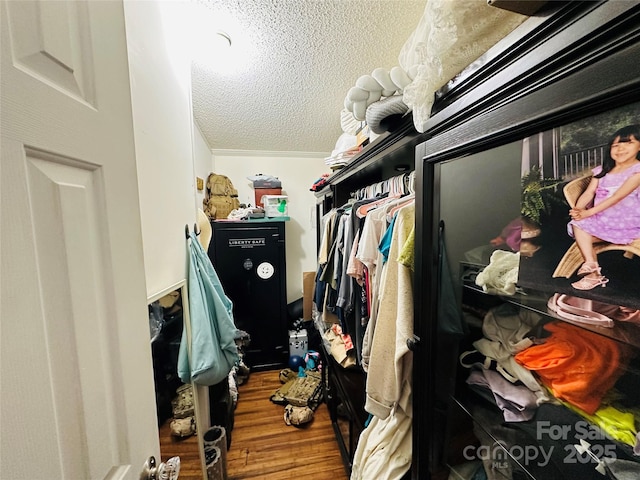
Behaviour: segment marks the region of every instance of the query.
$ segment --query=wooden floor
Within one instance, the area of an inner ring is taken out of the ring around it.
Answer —
[[[281,385],[278,379],[278,371],[251,372],[248,380],[240,386],[231,446],[227,454],[227,471],[229,480],[246,480],[250,479],[271,480],[303,479],[324,480],[348,480],[325,404],[321,404],[316,411],[313,421],[301,427],[287,426],[283,419],[284,406],[273,404],[268,397]],[[160,440],[163,460],[178,454],[181,459],[180,480],[202,480],[195,436],[180,441],[171,437],[168,422],[160,430]]]

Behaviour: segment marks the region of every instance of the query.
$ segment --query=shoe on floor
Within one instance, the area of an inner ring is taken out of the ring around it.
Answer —
[[[297,426],[305,424],[309,422],[313,419],[314,413],[312,409],[308,407],[303,407],[291,405],[286,405],[284,415],[284,420],[287,425],[292,425]]]
[[[173,419],[170,424],[170,427],[172,435],[181,438],[190,436],[196,434],[196,426],[194,417],[189,417],[185,418]]]

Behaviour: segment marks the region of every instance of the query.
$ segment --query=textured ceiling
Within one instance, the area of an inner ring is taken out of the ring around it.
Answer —
[[[398,56],[403,45],[415,29],[424,11],[425,0],[194,0],[206,15],[211,15],[213,29],[225,31],[232,39],[228,54],[236,63],[235,69],[222,68],[222,58],[214,68],[199,60],[194,61],[192,76],[194,117],[209,146],[214,149],[307,152],[331,153],[341,132],[340,115],[346,94],[361,75],[369,74],[377,67],[390,69],[398,64]]]

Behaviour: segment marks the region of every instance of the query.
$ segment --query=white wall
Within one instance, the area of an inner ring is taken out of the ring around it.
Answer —
[[[254,191],[246,176],[261,173],[275,175],[283,182],[283,194],[289,195],[289,220],[286,224],[287,248],[287,301],[291,302],[302,296],[302,271],[316,271],[316,239],[315,222],[312,216],[315,212],[315,196],[309,189],[322,173],[328,171],[321,154],[277,152],[246,152],[220,151],[212,153],[193,120],[191,104],[190,58],[180,30],[187,11],[182,2],[143,2],[128,0],[125,4],[136,149],[139,183],[147,291],[149,299],[186,278],[186,247],[184,233],[185,223],[192,227],[196,219],[196,208],[201,208],[204,192],[196,191],[196,176],[204,178],[212,171],[229,176],[238,190],[241,202],[254,204]]]
[[[207,176],[213,171],[213,156],[210,148],[206,142],[197,124],[194,121],[194,162],[195,176],[203,179],[205,186],[201,191],[196,190],[196,207],[202,209],[203,205],[204,195],[206,187],[206,182]]]
[[[138,171],[144,254],[148,299],[186,279],[186,244],[184,229],[186,223],[193,227],[196,216],[194,202],[195,179],[193,163],[190,58],[185,52],[179,32],[180,22],[187,10],[182,2],[152,2],[124,1],[129,56],[135,143]]]
[[[194,128],[191,103],[191,70],[188,40],[184,33],[190,11],[184,2],[160,2],[125,0],[124,5],[130,73],[135,145],[137,162],[144,255],[148,302],[154,300],[161,295],[185,284],[187,275],[187,247],[185,235],[185,224],[192,228],[197,219],[196,212],[194,158]],[[196,405],[199,436],[210,424],[207,387],[196,386]]]
[[[267,152],[236,152],[214,151],[214,172],[229,177],[238,191],[240,202],[255,205],[254,191],[250,181],[245,177],[259,173],[278,177],[282,183],[282,194],[289,196],[288,209],[290,221],[286,222],[287,301],[289,303],[302,297],[302,272],[316,270],[316,238],[315,221],[313,217],[315,213],[316,198],[310,187],[328,169],[323,158],[314,154],[306,157],[304,153],[291,154]]]

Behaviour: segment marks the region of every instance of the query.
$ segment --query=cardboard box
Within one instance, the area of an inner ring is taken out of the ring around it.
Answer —
[[[262,189],[269,189],[280,188],[282,187],[281,182],[279,179],[268,179],[270,180],[258,179],[260,180],[255,180],[252,182],[255,189],[261,188]]]
[[[315,289],[315,280],[316,272],[303,272],[303,320],[307,321],[312,320],[313,308],[313,297]]]
[[[284,217],[288,216],[288,196],[284,195],[266,195],[261,198],[263,198],[264,208],[266,217]]]
[[[268,195],[281,195],[282,192],[282,188],[254,188],[255,196],[255,206],[264,208],[263,196]]]
[[[369,142],[370,133],[370,129],[368,125],[364,124],[362,128],[357,131],[356,136],[356,146],[366,146]]]

